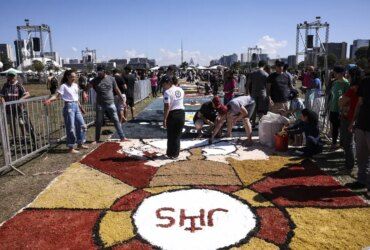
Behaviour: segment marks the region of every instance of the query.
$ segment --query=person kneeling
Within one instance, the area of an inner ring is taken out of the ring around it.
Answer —
[[[286,132],[290,135],[300,134],[304,133],[306,138],[306,144],[304,148],[296,153],[298,156],[307,157],[311,157],[316,154],[322,153],[323,144],[320,138],[319,130],[318,125],[318,117],[316,113],[308,109],[303,109],[301,112],[301,121],[299,121],[293,125],[285,128]]]

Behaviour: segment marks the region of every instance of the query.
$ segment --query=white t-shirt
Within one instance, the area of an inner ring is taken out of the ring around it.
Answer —
[[[71,86],[65,83],[61,85],[58,91],[64,101],[69,102],[79,101],[79,88],[77,84],[73,82]]]
[[[168,103],[169,105],[169,111],[176,110],[185,109],[183,102],[184,96],[184,92],[182,88],[178,87],[173,85],[173,86],[164,92],[164,103]]]

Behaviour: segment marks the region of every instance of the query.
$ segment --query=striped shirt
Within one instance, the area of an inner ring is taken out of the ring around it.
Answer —
[[[26,94],[28,93],[22,84],[21,85],[18,81],[13,84],[12,84],[8,82],[5,83],[0,92],[0,96],[1,96],[4,98],[5,102],[15,101],[18,100]]]

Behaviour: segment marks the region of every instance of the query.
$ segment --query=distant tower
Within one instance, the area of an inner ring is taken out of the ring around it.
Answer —
[[[190,60],[189,66],[194,66],[194,62],[192,57]]]
[[[183,43],[181,39],[181,66],[183,63]]]

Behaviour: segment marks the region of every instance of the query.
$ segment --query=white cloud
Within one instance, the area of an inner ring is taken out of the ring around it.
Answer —
[[[130,49],[132,50],[125,50],[124,52],[124,56],[128,58],[146,57],[144,53],[139,53],[134,49]]]
[[[265,53],[269,54],[270,58],[276,57],[278,50],[287,46],[287,42],[288,41],[284,40],[279,41],[274,38],[269,36],[270,35],[264,35],[259,41],[257,45],[262,49],[262,53]]]
[[[75,52],[77,52],[77,48],[75,47],[70,48]]]
[[[174,64],[179,65],[181,62],[181,50],[179,49],[175,51],[173,51],[166,49],[162,48],[159,50],[160,54],[159,58],[157,60],[157,64],[160,65],[167,65]],[[204,55],[199,51],[188,51],[184,50],[184,61],[188,62],[189,63],[191,58],[192,58],[195,64],[204,65],[209,65],[210,60],[214,59],[214,58],[208,55]]]

